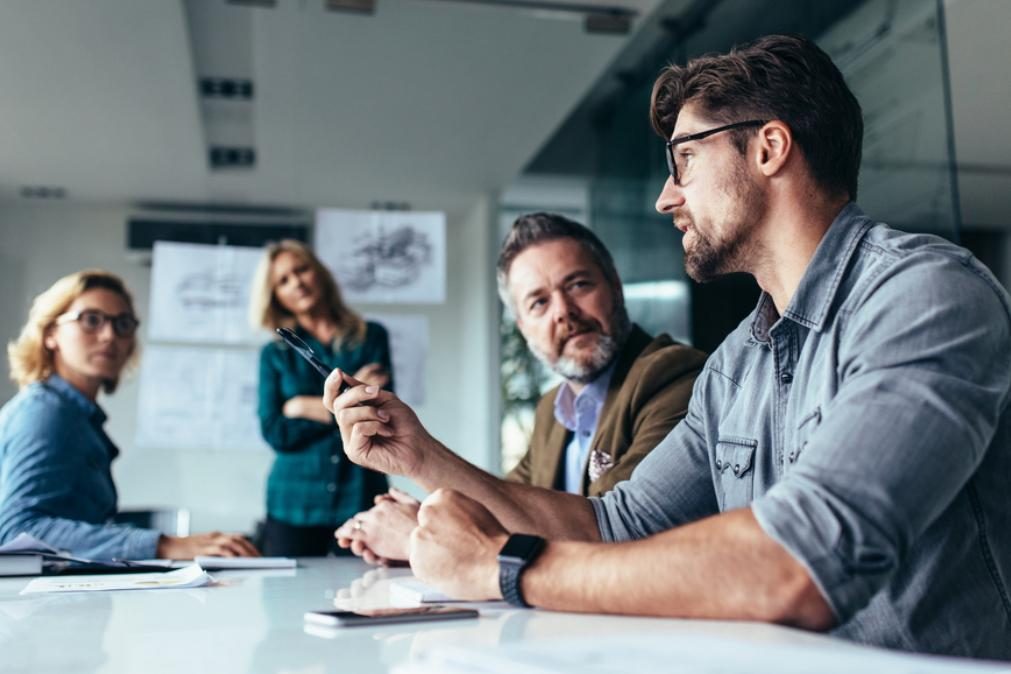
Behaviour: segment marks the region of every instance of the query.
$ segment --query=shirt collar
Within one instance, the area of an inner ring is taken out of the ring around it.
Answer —
[[[844,206],[824,235],[807,267],[795,292],[782,316],[813,330],[821,331],[827,322],[829,311],[833,303],[850,260],[854,254],[860,241],[873,222],[867,218],[856,204],[851,202]],[[752,337],[761,342],[768,342],[768,332],[779,318],[771,297],[763,291],[758,302],[751,328]]]
[[[561,385],[554,401],[554,415],[556,420],[570,431],[585,430],[590,431],[595,430],[598,416],[606,398],[609,384],[614,371],[617,358],[576,396],[567,381]],[[587,417],[579,414],[580,409],[589,409],[592,413]]]
[[[63,400],[77,408],[91,421],[97,426],[102,426],[107,419],[105,412],[94,402],[90,400],[71,384],[55,373],[46,378],[45,385]]]

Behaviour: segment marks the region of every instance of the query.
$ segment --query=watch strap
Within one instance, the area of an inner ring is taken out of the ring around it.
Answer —
[[[522,594],[520,586],[520,578],[522,573],[525,569],[526,564],[515,564],[501,561],[499,571],[499,586],[503,597],[509,604],[520,607],[527,608],[531,607],[525,600]]]

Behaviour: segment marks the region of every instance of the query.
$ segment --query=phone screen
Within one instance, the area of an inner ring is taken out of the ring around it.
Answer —
[[[356,611],[319,611],[307,612],[304,617],[306,622],[333,627],[343,627],[400,623],[475,618],[479,616],[478,610],[450,607],[440,605],[430,605],[413,608],[387,608],[367,609]]]

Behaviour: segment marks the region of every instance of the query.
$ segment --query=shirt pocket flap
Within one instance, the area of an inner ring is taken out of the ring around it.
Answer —
[[[720,472],[729,471],[738,478],[744,477],[751,471],[757,446],[757,440],[746,438],[733,437],[720,439],[717,445],[717,468]]]

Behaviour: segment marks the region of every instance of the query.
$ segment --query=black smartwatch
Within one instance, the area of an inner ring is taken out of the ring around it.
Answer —
[[[537,536],[525,534],[512,534],[498,554],[499,570],[499,585],[503,598],[510,604],[521,607],[529,608],[530,606],[523,598],[520,587],[520,579],[523,572],[542,552],[546,543],[545,539]]]

